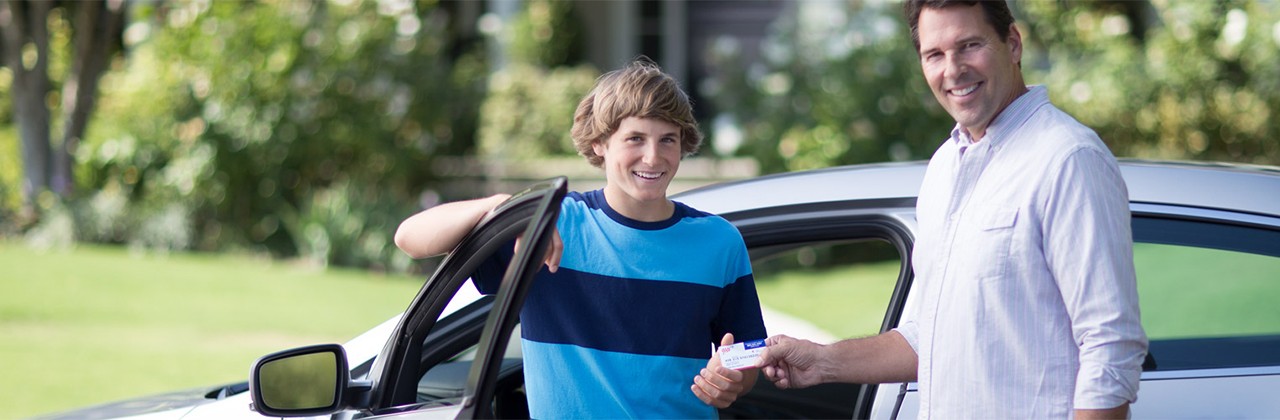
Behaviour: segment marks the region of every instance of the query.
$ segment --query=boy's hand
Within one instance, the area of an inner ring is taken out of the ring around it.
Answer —
[[[552,236],[544,259],[544,263],[550,272],[555,273],[558,269],[563,252],[564,245],[561,237],[557,229],[552,231]]]
[[[550,272],[555,273],[558,269],[563,252],[563,242],[557,230],[553,230],[549,245],[543,261]],[[518,253],[523,245],[523,237],[517,237],[513,253]]]
[[[757,369],[753,368],[739,371],[727,368],[721,365],[718,352],[710,358],[706,367],[695,377],[691,390],[700,400],[709,405],[719,408],[726,408],[740,396],[752,388],[756,379]],[[734,341],[733,335],[729,333],[722,338],[721,345],[732,345]]]

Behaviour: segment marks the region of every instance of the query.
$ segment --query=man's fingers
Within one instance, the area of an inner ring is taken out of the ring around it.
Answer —
[[[789,382],[787,376],[787,366],[785,362],[778,362],[780,363],[765,366],[761,369],[767,379],[776,384],[774,385],[781,389],[785,389],[789,387]]]

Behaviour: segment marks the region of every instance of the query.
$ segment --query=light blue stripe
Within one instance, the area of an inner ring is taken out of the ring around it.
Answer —
[[[752,271],[738,232],[732,225],[718,217],[687,217],[669,228],[658,230],[637,230],[614,223],[602,210],[588,208],[584,203],[567,200],[558,225],[564,241],[575,240],[590,244],[582,254],[567,246],[560,265],[579,271],[623,278],[684,282],[723,287]],[[598,228],[580,228],[581,224],[598,225]]]
[[[551,344],[522,340],[524,359],[526,388],[531,415],[537,418],[715,418],[715,409],[701,402],[691,391],[692,379],[706,364],[706,360],[675,357],[639,355],[601,351],[570,345]]]

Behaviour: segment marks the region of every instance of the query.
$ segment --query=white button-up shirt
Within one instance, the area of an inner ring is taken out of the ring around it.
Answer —
[[[919,355],[920,418],[1070,418],[1074,409],[1111,408],[1136,399],[1147,342],[1139,317],[1127,191],[1113,155],[1094,132],[1050,104],[1045,88],[1036,85],[999,114],[980,141],[974,143],[958,126],[931,158],[916,205],[919,231],[912,257],[916,276],[911,308],[898,330]]]

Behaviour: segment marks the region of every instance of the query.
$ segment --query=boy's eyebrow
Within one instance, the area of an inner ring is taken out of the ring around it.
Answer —
[[[632,130],[623,134],[627,136],[632,136],[637,135],[642,136],[649,135],[649,133],[643,131],[637,130]],[[675,137],[679,136],[680,132],[679,130],[663,133],[657,133],[658,136],[671,136]]]

